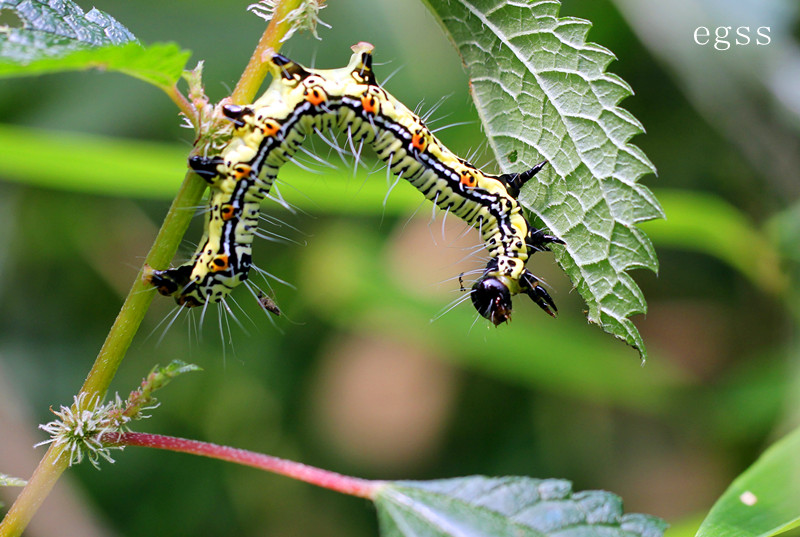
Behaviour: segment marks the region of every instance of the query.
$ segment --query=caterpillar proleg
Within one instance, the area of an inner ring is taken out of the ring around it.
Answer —
[[[377,83],[372,68],[372,44],[358,43],[347,67],[329,70],[308,69],[277,53],[270,59],[274,79],[262,97],[250,105],[224,105],[223,114],[233,122],[233,137],[220,156],[189,158],[189,166],[209,183],[211,190],[203,240],[190,262],[172,269],[148,271],[145,278],[163,294],[173,296],[182,306],[193,307],[223,300],[234,288],[247,279],[251,263],[251,245],[257,225],[260,202],[266,197],[282,165],[292,158],[308,134],[330,130],[348,133],[352,146],[371,145],[380,159],[386,162],[391,172],[408,181],[436,205],[479,229],[491,259],[470,290],[472,302],[478,312],[496,325],[509,320],[512,310],[511,297],[524,292],[550,316],[558,310],[538,278],[524,267],[532,252],[548,250],[548,244],[564,242],[528,224],[517,199],[521,187],[546,165],[545,161],[522,173],[494,175],[484,173],[446,148],[418,117]]]

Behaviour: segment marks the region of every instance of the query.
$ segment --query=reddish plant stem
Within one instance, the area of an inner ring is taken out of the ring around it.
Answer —
[[[352,477],[289,460],[241,449],[188,439],[144,433],[107,433],[100,440],[109,445],[150,447],[204,456],[252,467],[289,477],[338,492],[372,500],[381,482]]]
[[[191,122],[195,129],[198,129],[199,117],[199,113],[195,106],[180,92],[176,84],[171,86],[159,86],[176,105],[179,109]]]

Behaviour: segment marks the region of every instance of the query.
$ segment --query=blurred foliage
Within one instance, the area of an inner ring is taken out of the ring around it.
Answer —
[[[199,316],[181,315],[168,330],[159,322],[175,313],[171,302],[157,299],[112,388],[125,394],[156,364],[179,358],[205,369],[164,391],[148,430],[249,448],[364,477],[429,479],[478,474],[567,478],[579,489],[610,489],[626,500],[625,510],[660,515],[674,525],[667,535],[691,535],[715,500],[766,446],[799,422],[798,270],[798,117],[791,105],[800,87],[789,51],[797,49],[798,14],[789,1],[760,2],[758,11],[731,10],[712,0],[687,0],[679,5],[701,7],[700,16],[663,17],[691,13],[670,3],[566,0],[560,13],[593,21],[588,39],[607,47],[620,59],[610,65],[637,93],[622,103],[649,131],[633,140],[654,161],[660,176],[645,179],[663,202],[667,220],[646,227],[659,253],[660,273],[633,272],[649,303],[649,314],[633,318],[651,352],[647,364],[585,322],[584,305],[548,254],[537,254],[529,264],[548,282],[562,314],[555,320],[522,306],[509,326],[487,328],[464,304],[428,323],[459,295],[457,275],[480,262],[464,258],[478,241],[450,219],[442,223],[407,184],[399,184],[387,198],[384,172],[352,175],[352,163],[324,176],[289,168],[279,191],[304,211],[294,215],[274,205],[264,209],[284,222],[272,230],[296,241],[287,245],[258,241],[255,262],[297,288],[272,283],[284,316],[274,329],[254,302],[238,295],[230,330],[212,315],[198,328]],[[159,90],[118,74],[89,72],[0,81],[0,253],[0,380],[1,471],[26,478],[41,452],[12,465],[6,439],[19,439],[26,454],[34,424],[49,420],[48,407],[68,402],[84,378],[183,173],[192,133],[182,129],[173,104]],[[101,472],[77,467],[71,485],[85,495],[85,511],[98,535],[208,535],[376,535],[375,512],[363,502],[250,470],[167,453],[128,449]],[[334,30],[321,30],[322,43],[299,35],[282,52],[318,66],[340,66],[357,40],[375,43],[378,74],[395,94],[426,109],[448,94],[432,127],[469,122],[437,133],[460,155],[484,143],[458,56],[421,4],[387,0],[331,1],[321,16]],[[202,0],[168,2],[95,0],[95,5],[121,21],[144,43],[174,41],[205,61],[206,89],[215,100],[229,93],[263,28],[263,21],[232,5]],[[692,44],[694,27],[735,25],[734,16],[753,27],[774,24],[773,43],[721,51]],[[70,183],[89,160],[93,167],[91,192],[75,192]],[[3,417],[24,408],[31,415],[21,428],[11,428]],[[44,508],[33,524],[56,514]],[[199,238],[199,220],[186,242]]]

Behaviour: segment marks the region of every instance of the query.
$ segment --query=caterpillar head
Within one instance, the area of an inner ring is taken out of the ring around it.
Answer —
[[[489,276],[480,279],[473,285],[471,293],[471,299],[474,306],[481,315],[492,322],[496,326],[509,320],[512,312],[511,294],[507,285],[497,278]]]
[[[496,326],[510,319],[512,311],[511,292],[507,284],[495,275],[486,274],[475,282],[471,291],[471,298],[474,306],[481,315],[491,321]],[[526,269],[520,277],[518,288],[513,294],[519,292],[527,294],[529,298],[550,316],[555,317],[557,313],[557,308],[552,298],[542,285],[540,280]]]

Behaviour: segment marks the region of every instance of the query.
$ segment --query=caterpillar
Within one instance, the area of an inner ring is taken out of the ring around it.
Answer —
[[[527,260],[535,251],[549,250],[548,245],[564,241],[528,224],[517,199],[521,187],[547,165],[545,161],[522,173],[486,174],[447,149],[417,116],[377,83],[372,68],[372,44],[360,43],[352,47],[354,53],[346,67],[328,70],[306,68],[277,53],[269,61],[274,77],[264,95],[251,105],[223,105],[222,112],[233,124],[233,137],[219,156],[192,156],[188,166],[210,184],[210,192],[203,239],[189,263],[165,270],[148,269],[144,278],[162,294],[174,297],[180,306],[195,307],[221,301],[238,285],[247,279],[251,263],[251,247],[262,200],[266,197],[282,165],[289,161],[309,134],[335,128],[346,133],[352,143],[370,144],[392,173],[407,180],[438,207],[454,214],[479,231],[491,258],[469,292],[476,311],[496,325],[509,321],[512,310],[511,297],[524,292],[545,312],[555,317],[556,305],[537,277],[524,267]]]

